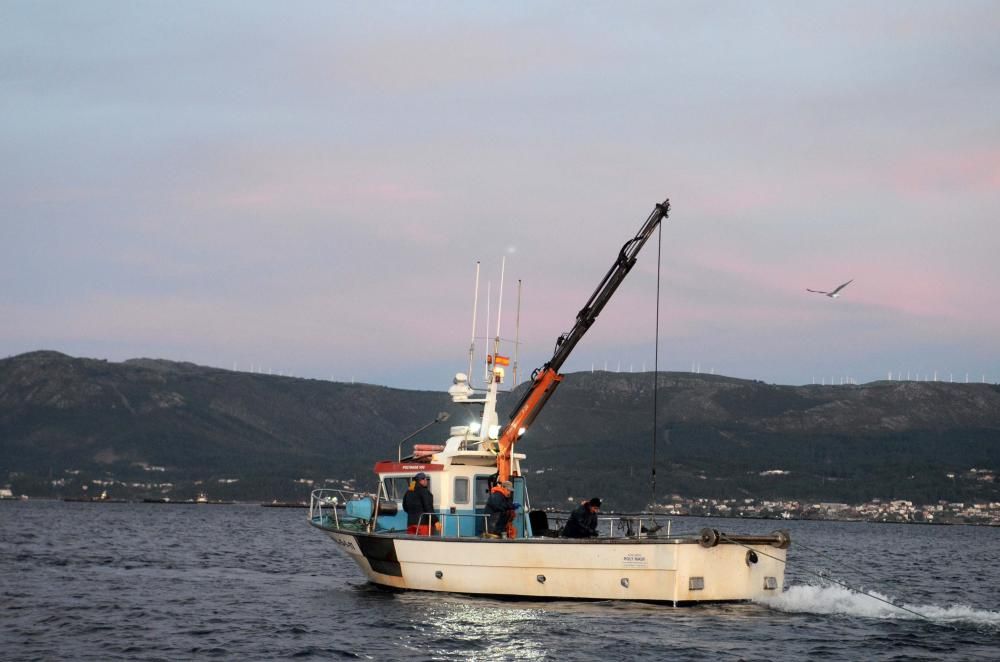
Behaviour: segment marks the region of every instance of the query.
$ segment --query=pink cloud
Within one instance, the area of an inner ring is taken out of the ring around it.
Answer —
[[[689,191],[684,200],[685,211],[693,215],[724,217],[741,216],[752,213],[759,213],[764,209],[787,206],[787,195],[777,181],[746,178],[738,182],[729,181],[729,185],[724,189],[696,190]]]
[[[342,162],[331,165],[302,160],[302,155],[285,153],[277,151],[256,156],[256,163],[243,164],[241,176],[234,178],[219,177],[215,188],[202,188],[187,199],[189,204],[238,212],[250,210],[256,212],[293,214],[305,211],[322,210],[331,214],[343,209],[359,210],[378,205],[429,203],[440,199],[443,195],[436,187],[408,173],[398,173],[376,162],[354,161],[350,166]]]
[[[896,186],[904,192],[912,194],[968,192],[993,193],[1000,193],[1000,148],[976,148],[963,151],[944,151],[928,152],[909,156],[903,161],[893,164],[892,178]]]
[[[808,319],[816,316],[815,308],[792,305],[812,300],[819,304],[860,304],[917,317],[964,319],[974,310],[996,316],[977,307],[975,302],[989,295],[985,288],[944,269],[928,270],[924,264],[908,268],[901,262],[888,262],[876,256],[869,260],[858,254],[851,263],[837,268],[837,275],[831,275],[828,266],[821,275],[817,273],[811,256],[792,257],[780,264],[753,260],[723,248],[708,256],[701,256],[694,261],[701,271],[717,274],[711,278],[725,288],[741,288],[749,304],[723,302],[726,307],[739,307],[741,319],[767,319],[776,313],[788,318]],[[834,287],[852,278],[856,281],[844,292],[842,301],[830,302],[817,295],[805,292],[805,288],[824,289]]]
[[[385,26],[381,39],[374,40],[361,32],[339,40],[332,54],[324,49],[303,60],[314,65],[313,78],[327,76],[331,86],[341,87],[346,83],[361,89],[374,89],[382,93],[414,93],[442,87],[476,84],[485,80],[497,85],[529,75],[538,75],[554,71],[573,71],[598,59],[586,35],[563,33],[558,44],[552,40],[550,33],[531,22],[521,23],[515,31],[504,22],[489,21],[484,23],[468,22],[456,31],[450,25],[424,26],[416,30],[409,22],[403,27]]]

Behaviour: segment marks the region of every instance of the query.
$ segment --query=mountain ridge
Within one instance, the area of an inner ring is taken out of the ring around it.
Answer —
[[[996,481],[948,479],[976,467],[996,473],[1000,459],[1000,388],[995,385],[884,381],[842,386],[783,386],[716,375],[668,372],[657,375],[657,491],[641,483],[651,477],[653,440],[653,374],[596,372],[569,373],[518,449],[529,454],[525,466],[536,502],[558,504],[571,498],[617,494],[621,506],[641,507],[674,494],[697,496],[813,498],[841,501],[873,497],[926,499],[999,498]],[[260,499],[302,497],[309,480],[371,487],[373,461],[397,456],[398,441],[446,410],[457,425],[471,417],[443,393],[238,372],[161,359],[139,358],[116,363],[41,350],[0,360],[0,476],[28,494],[65,494],[109,475],[124,484],[148,485],[153,465],[176,493],[201,481],[219,495]],[[448,434],[444,426],[434,426],[410,442],[438,442]],[[528,385],[523,383],[501,399],[501,421]],[[136,495],[162,495],[162,488],[127,488]]]

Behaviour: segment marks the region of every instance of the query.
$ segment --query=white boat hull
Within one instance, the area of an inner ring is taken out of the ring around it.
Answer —
[[[783,591],[786,550],[765,544],[745,545],[724,541],[713,547],[700,546],[697,539],[589,539],[583,540],[538,538],[518,540],[449,539],[393,534],[366,534],[320,527],[356,562],[373,584],[399,589],[538,598],[652,601],[680,605],[707,602],[752,601]]]

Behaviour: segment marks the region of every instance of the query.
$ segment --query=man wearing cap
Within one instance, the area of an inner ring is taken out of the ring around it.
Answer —
[[[420,524],[422,515],[434,512],[433,501],[433,496],[428,487],[429,479],[425,473],[420,472],[415,475],[410,488],[403,497],[403,508],[407,515],[408,532],[416,532],[416,526]],[[430,524],[429,518],[424,518],[424,525]]]
[[[501,537],[507,530],[507,526],[517,506],[512,502],[513,483],[509,480],[499,483],[491,489],[490,494],[483,510],[487,516],[487,537]]]
[[[598,520],[597,515],[601,506],[601,500],[596,497],[584,502],[573,511],[563,530],[562,536],[572,538],[581,538],[594,537],[598,536],[597,527]]]

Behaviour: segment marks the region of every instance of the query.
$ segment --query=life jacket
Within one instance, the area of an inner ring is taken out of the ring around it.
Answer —
[[[491,492],[498,492],[502,493],[506,497],[511,497],[512,493],[511,491],[505,488],[498,484],[494,486],[491,490]]]

